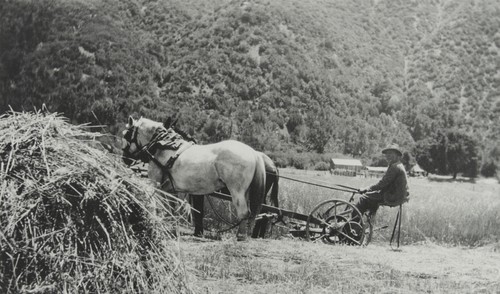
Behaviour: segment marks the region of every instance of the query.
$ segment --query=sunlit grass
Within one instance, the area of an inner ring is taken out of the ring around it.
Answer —
[[[500,185],[495,183],[481,183],[441,181],[435,181],[425,178],[409,178],[410,201],[403,206],[402,239],[403,244],[411,244],[425,241],[451,245],[478,246],[500,242]],[[294,181],[285,177],[332,187],[338,184],[359,188],[365,187],[376,183],[380,178],[348,177],[331,175],[329,172],[288,169],[280,169],[279,204],[281,208],[308,215],[321,201],[333,199],[342,199],[348,201],[352,195],[351,193],[328,189]],[[385,230],[374,231],[373,242],[388,242],[397,213],[397,208],[381,207],[374,220],[374,229],[389,226]],[[212,214],[209,206],[205,221],[207,229],[215,231],[230,227]],[[231,204],[221,200],[214,199],[218,212],[227,215],[231,208]],[[274,226],[270,238],[277,238],[287,234],[287,229]],[[356,194],[354,201],[360,196]],[[234,214],[231,220],[235,220]]]
[[[423,178],[409,178],[410,201],[403,206],[403,223],[402,227],[403,243],[413,243],[423,241],[429,241],[454,245],[476,246],[500,241],[500,185],[496,184],[460,182],[438,182]],[[348,200],[352,194],[309,185],[286,179],[281,179],[280,186],[280,207],[307,214],[321,201],[336,198]],[[280,171],[282,175],[325,185],[331,185],[340,184],[360,188],[376,183],[380,179],[376,178],[349,177],[335,176],[325,172],[306,172],[298,170],[285,170]],[[374,233],[374,240],[387,240],[390,236],[390,230],[397,214],[397,208],[381,207],[375,219],[375,228],[389,224],[389,229]]]
[[[374,240],[368,247],[352,246],[334,246],[282,237],[286,234],[286,230],[278,230],[275,225],[270,238],[238,242],[227,233],[219,242],[184,243],[187,254],[186,266],[197,278],[194,287],[200,293],[473,293],[481,289],[485,293],[497,293],[500,285],[497,281],[498,271],[496,264],[497,253],[485,248],[465,250],[451,247],[455,245],[476,246],[496,242],[500,239],[500,184],[435,182],[425,179],[410,178],[411,201],[404,205],[402,233],[404,247],[399,251],[389,250],[387,244],[392,230],[381,230],[374,233]],[[349,200],[351,194],[296,182],[282,178],[280,182],[280,207],[307,215],[320,201],[337,198]],[[279,173],[283,176],[324,185],[340,184],[355,187],[364,187],[377,182],[378,178],[362,178],[333,176],[328,173],[282,169]],[[375,227],[386,225],[392,226],[397,209],[382,207],[376,217]],[[436,247],[434,243],[446,245]]]
[[[265,240],[261,239],[243,243],[229,240],[205,243],[186,244],[186,249],[190,257],[186,266],[193,269],[193,273],[200,278],[194,285],[198,293],[386,293],[476,293],[479,288],[485,293],[496,293],[500,285],[495,281],[496,271],[493,262],[486,261],[484,267],[476,268],[481,262],[476,260],[477,256],[470,250],[423,245],[413,246],[405,246],[402,252],[387,250],[384,246],[374,245],[366,247],[350,246],[331,246],[320,243],[307,242],[296,240]],[[468,266],[462,266],[458,260],[459,255]],[[425,251],[426,256],[419,256]],[[455,272],[460,267],[460,273]]]

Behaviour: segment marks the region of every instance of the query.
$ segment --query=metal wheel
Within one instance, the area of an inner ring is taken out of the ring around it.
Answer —
[[[306,239],[313,241],[320,240],[325,243],[332,244],[361,245],[367,245],[371,236],[372,226],[353,204],[343,200],[334,199],[325,201],[316,206],[309,215],[306,224]]]

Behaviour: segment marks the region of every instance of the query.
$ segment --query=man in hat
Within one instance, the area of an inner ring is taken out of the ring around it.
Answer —
[[[393,144],[382,150],[389,164],[388,168],[382,179],[377,184],[364,188],[360,189],[359,193],[363,194],[355,205],[362,214],[367,211],[370,211],[371,215],[375,214],[381,204],[392,206],[396,206],[408,200],[408,195],[409,195],[407,182],[406,171],[401,161],[402,156],[402,152],[397,144]]]

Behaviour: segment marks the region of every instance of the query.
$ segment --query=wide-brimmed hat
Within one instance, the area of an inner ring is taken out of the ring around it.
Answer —
[[[394,151],[400,155],[398,156],[402,156],[402,152],[401,149],[398,144],[392,144],[386,147],[386,148],[382,150],[383,155],[384,154],[389,151]]]

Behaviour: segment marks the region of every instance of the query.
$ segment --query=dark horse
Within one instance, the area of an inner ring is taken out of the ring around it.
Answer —
[[[266,189],[265,187],[266,194],[270,199],[272,206],[279,207],[278,199],[279,179],[279,174],[278,169],[270,157],[261,152],[257,152],[262,158],[264,162],[266,174]],[[203,229],[204,207],[204,195],[190,195],[190,200],[194,209],[192,214],[195,228],[194,233],[195,236],[203,236],[204,228]],[[164,125],[167,129],[172,128],[177,133],[181,135],[186,141],[190,141],[196,143],[195,139],[184,131],[177,128],[176,124],[177,120],[174,120],[169,117]],[[252,233],[252,237],[256,238],[259,237],[263,238],[265,234],[268,222],[267,218],[256,221],[255,227]],[[225,194],[231,194],[227,188],[224,188],[218,192]],[[266,204],[266,196],[262,203]]]

